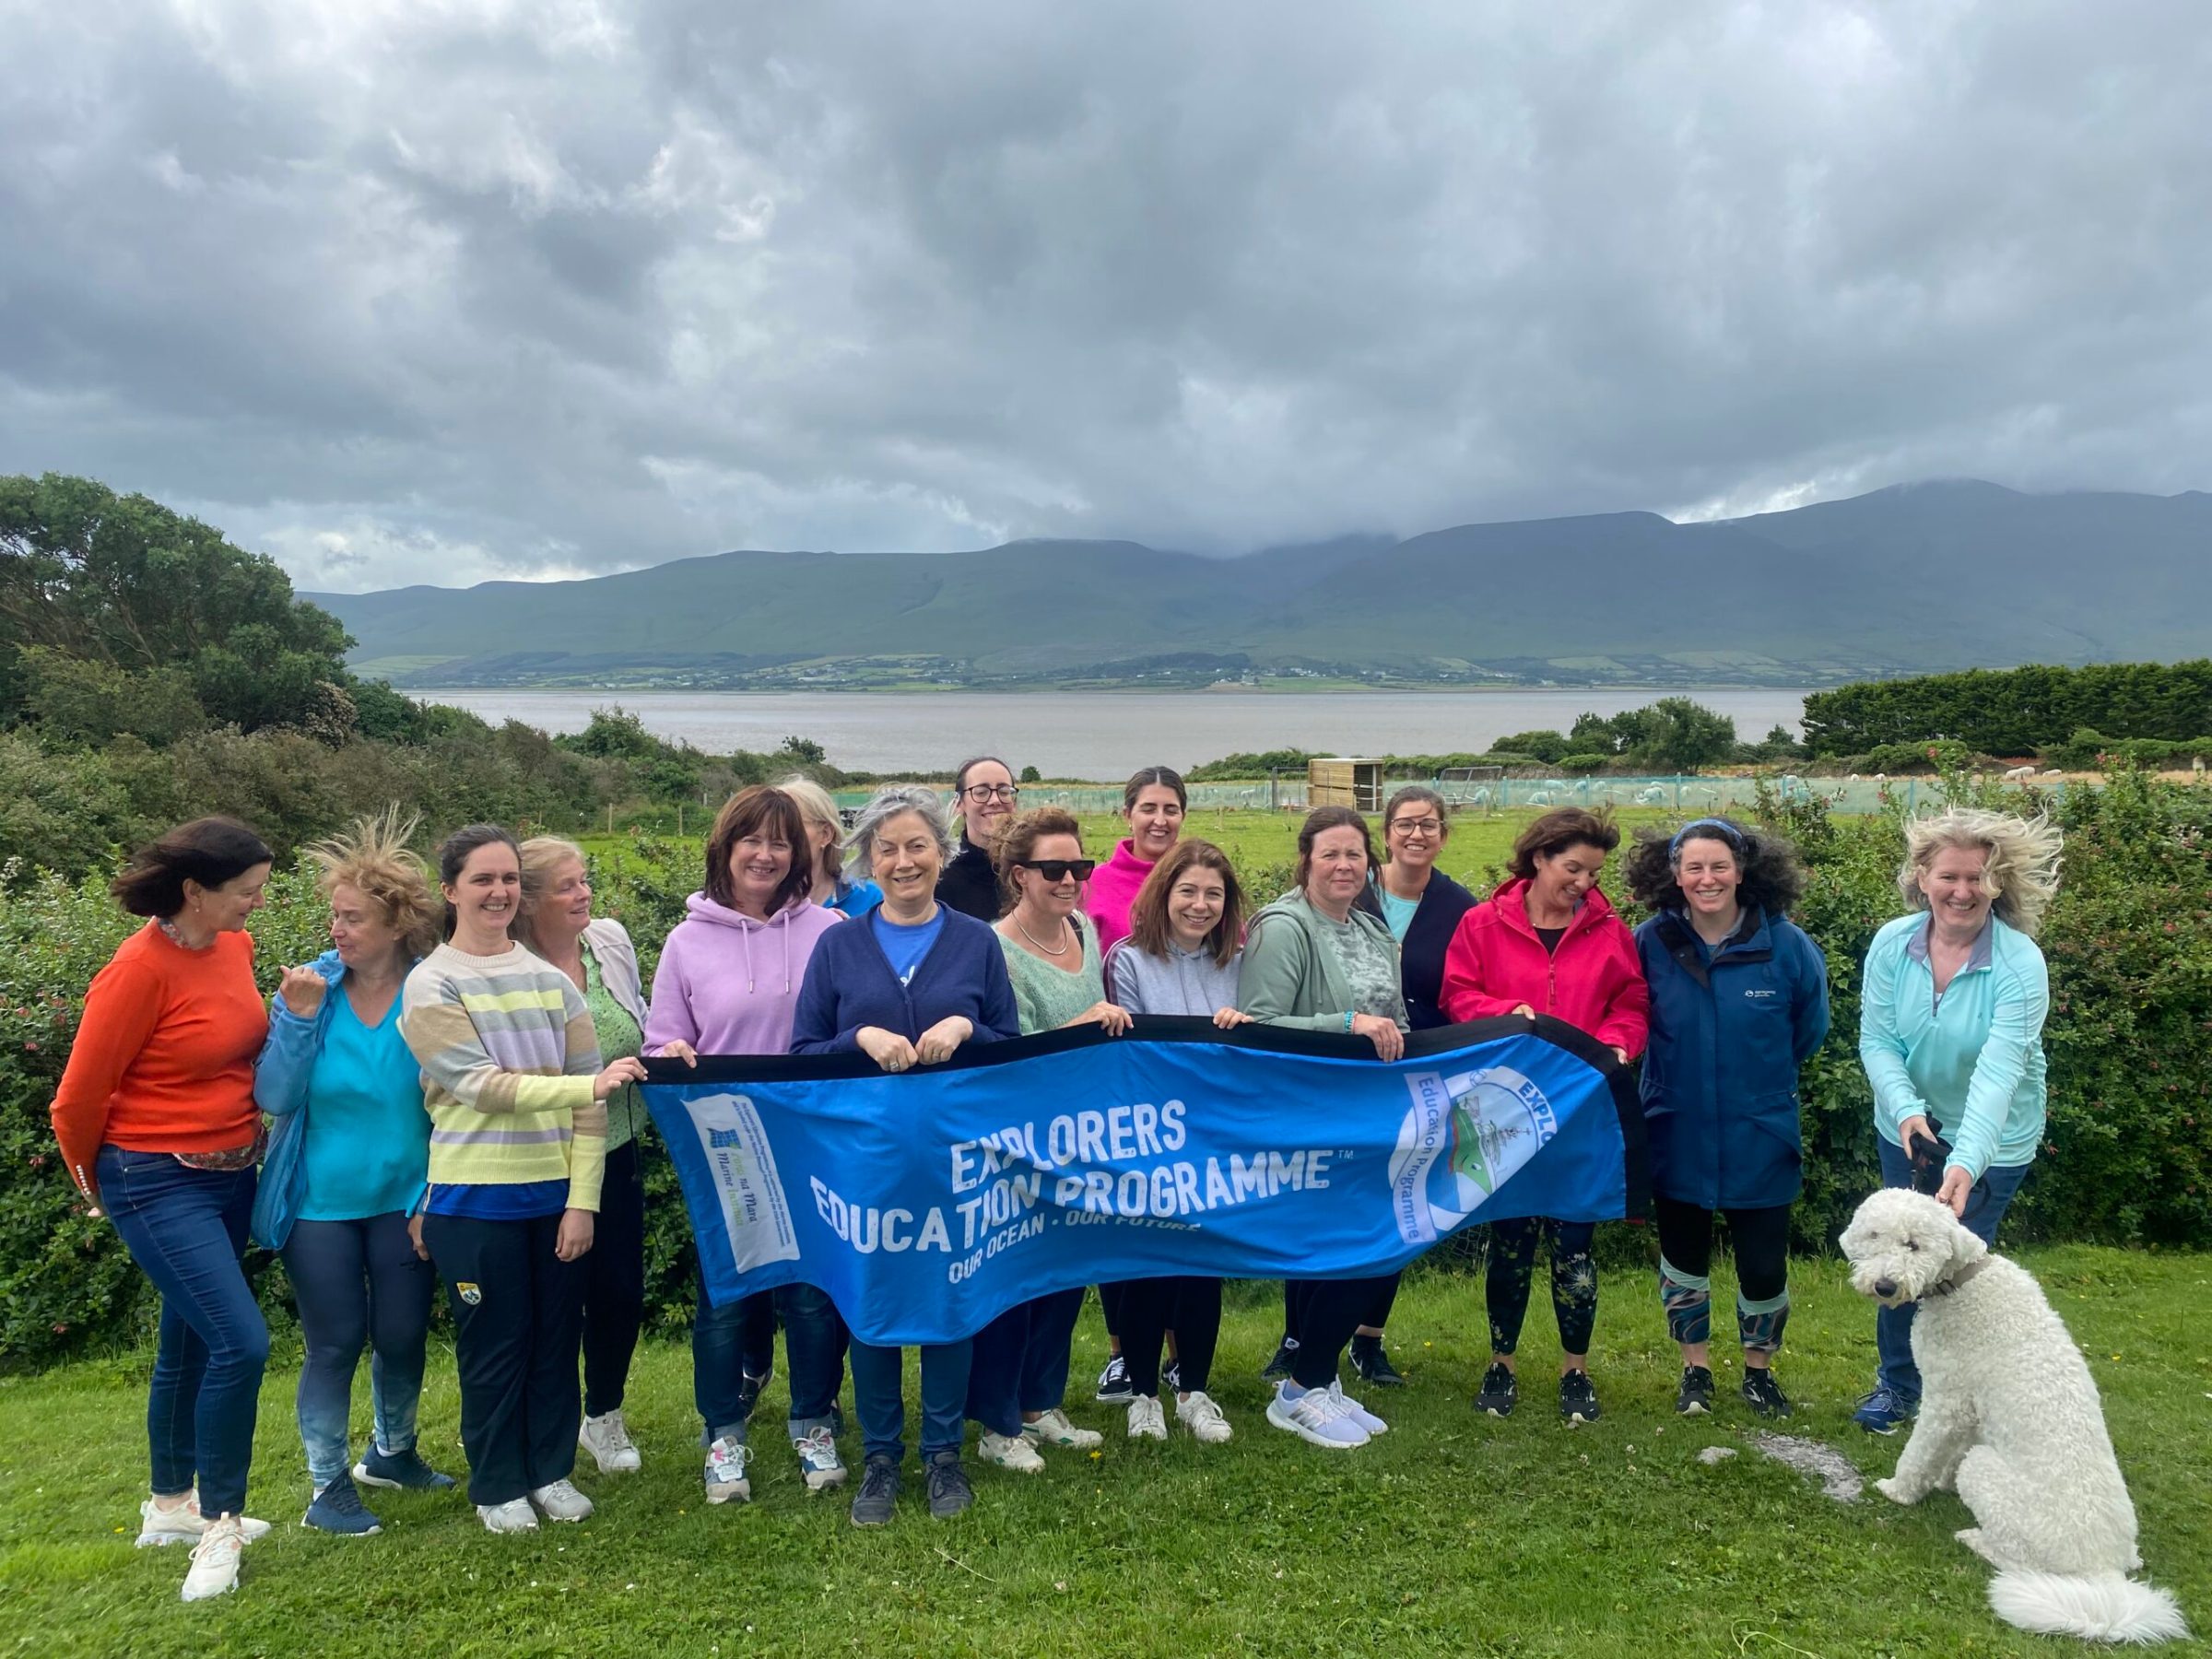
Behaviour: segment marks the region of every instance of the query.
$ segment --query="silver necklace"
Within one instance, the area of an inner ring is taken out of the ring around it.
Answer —
[[[1031,935],[1017,915],[1013,919],[1018,930],[1028,942],[1039,951],[1053,957],[1065,956],[1070,947],[1070,942],[1065,942],[1057,947],[1047,946]],[[1064,932],[1067,927],[1067,921],[1064,916],[1063,921]]]

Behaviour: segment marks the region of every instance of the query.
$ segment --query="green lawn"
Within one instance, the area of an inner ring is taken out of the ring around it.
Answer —
[[[1484,1330],[1478,1281],[1436,1271],[1409,1283],[1390,1330],[1411,1388],[1370,1399],[1393,1420],[1392,1433],[1359,1453],[1325,1454],[1265,1427],[1255,1371],[1276,1336],[1273,1287],[1237,1288],[1216,1385],[1239,1433],[1225,1448],[1124,1443],[1118,1413],[1077,1392],[1076,1418],[1111,1431],[1101,1456],[1061,1458],[1035,1479],[979,1469],[977,1507],[949,1524],[931,1522],[912,1488],[892,1528],[857,1534],[836,1499],[808,1497],[779,1437],[782,1383],[766,1398],[753,1504],[710,1511],[700,1502],[686,1348],[649,1344],[637,1364],[629,1414],[647,1463],[640,1476],[582,1477],[602,1509],[590,1522],[507,1540],[484,1535],[460,1497],[372,1497],[387,1530],[373,1540],[330,1539],[294,1525],[306,1497],[287,1363],[273,1368],[264,1396],[252,1507],[278,1526],[247,1552],[240,1591],[214,1604],[182,1606],[182,1551],[132,1550],[143,1468],[143,1357],[0,1382],[7,1433],[0,1459],[0,1648],[38,1655],[206,1653],[336,1655],[1054,1653],[1816,1654],[2079,1653],[2077,1645],[2021,1637],[1986,1612],[1986,1569],[1950,1538],[1965,1513],[1948,1496],[1903,1512],[1874,1494],[1847,1506],[1751,1450],[1732,1393],[1715,1420],[1682,1423],[1668,1409],[1676,1371],[1648,1272],[1608,1274],[1594,1359],[1607,1418],[1580,1431],[1559,1426],[1541,1383],[1548,1314],[1531,1311],[1531,1403],[1504,1423],[1468,1409]],[[2058,1247],[2028,1256],[2090,1357],[2143,1522],[2143,1555],[2202,1629],[2212,1624],[2212,1358],[2202,1339],[2212,1257]],[[1836,1262],[1804,1262],[1782,1374],[1801,1403],[1794,1431],[1830,1441],[1870,1475],[1888,1472],[1903,1442],[1866,1439],[1845,1418],[1872,1362],[1872,1311],[1845,1288]],[[452,1357],[433,1351],[424,1448],[459,1472]],[[1077,1338],[1079,1385],[1104,1352],[1094,1307]],[[1715,1467],[1696,1459],[1711,1444],[1742,1448]]]

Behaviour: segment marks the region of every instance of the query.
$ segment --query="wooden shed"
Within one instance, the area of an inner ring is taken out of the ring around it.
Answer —
[[[1308,806],[1346,805],[1364,813],[1379,813],[1383,804],[1383,762],[1379,759],[1338,757],[1310,759],[1308,770]]]

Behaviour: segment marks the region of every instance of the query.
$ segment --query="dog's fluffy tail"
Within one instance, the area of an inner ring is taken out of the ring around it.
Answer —
[[[2144,1644],[2189,1637],[2188,1629],[2171,1593],[2112,1573],[2076,1577],[2022,1569],[2007,1569],[1997,1573],[1989,1585],[1989,1602],[1999,1618],[2028,1631],[2075,1636],[2088,1640]]]

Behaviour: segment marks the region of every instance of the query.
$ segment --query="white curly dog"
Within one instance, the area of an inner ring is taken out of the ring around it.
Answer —
[[[2031,1275],[1989,1250],[1937,1200],[1906,1189],[1887,1189],[1866,1198],[1841,1237],[1855,1290],[1889,1306],[1918,1302],[1911,1346],[1924,1385],[1919,1416],[1892,1477],[1874,1483],[1886,1497],[1908,1506],[1937,1489],[1954,1489],[1978,1523],[1955,1536],[1998,1570],[1988,1593],[1995,1614],[2023,1630],[2105,1641],[2147,1642],[2187,1637],[2187,1628],[2171,1594],[2127,1578],[2138,1567],[2136,1516],[2107,1433],[2096,1385],[2079,1352]]]

